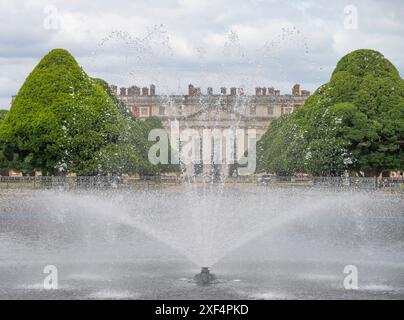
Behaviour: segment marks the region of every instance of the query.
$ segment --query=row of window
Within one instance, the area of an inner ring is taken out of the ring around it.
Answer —
[[[283,114],[289,114],[293,112],[293,107],[284,107],[283,110]],[[272,106],[268,106],[270,107],[267,107],[267,111],[268,115],[273,115],[275,114],[274,110],[276,109]],[[250,110],[250,115],[256,115],[256,108],[255,106],[251,106],[249,112]]]
[[[148,117],[149,115],[149,108],[147,107],[140,107],[139,110],[140,116],[143,117]],[[284,114],[288,114],[293,112],[293,107],[286,107],[282,110]],[[276,109],[272,106],[268,106],[267,109],[268,115],[274,115],[274,109]],[[166,115],[165,108],[166,107],[160,106],[159,109],[159,115],[162,116]],[[251,106],[249,110],[249,114],[252,115],[256,115],[256,108],[255,106]]]

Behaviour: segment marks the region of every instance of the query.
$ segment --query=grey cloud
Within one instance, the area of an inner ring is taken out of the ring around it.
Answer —
[[[395,64],[402,73],[404,65],[402,33],[404,29],[404,4],[400,1],[344,1],[333,3],[324,0],[316,1],[239,0],[215,1],[184,0],[172,1],[155,0],[149,1],[100,1],[58,0],[53,2],[64,22],[64,29],[47,30],[42,26],[45,16],[44,9],[50,2],[43,0],[19,0],[12,3],[0,0],[1,17],[0,22],[0,108],[7,108],[11,95],[16,93],[30,71],[45,53],[55,47],[67,48],[90,75],[101,77],[110,82],[125,85],[136,83],[142,86],[155,81],[160,91],[172,92],[185,91],[189,81],[204,87],[211,85],[215,87],[245,84],[250,91],[257,85],[278,85],[283,92],[288,92],[293,83],[300,82],[302,86],[311,90],[328,81],[331,71],[340,57],[352,50],[366,46],[379,50]],[[347,30],[343,29],[344,7],[347,3],[358,7],[359,30]],[[99,44],[114,31],[127,32],[135,41],[116,38]],[[150,30],[161,25],[162,34],[155,33],[148,37]],[[230,30],[236,31],[237,41],[229,41]],[[299,34],[290,34],[295,27]]]

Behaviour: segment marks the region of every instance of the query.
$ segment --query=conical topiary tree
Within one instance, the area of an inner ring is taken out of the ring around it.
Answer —
[[[111,144],[117,144],[121,140],[125,124],[124,117],[104,90],[89,77],[77,63],[70,53],[62,49],[56,49],[49,52],[39,63],[27,78],[20,90],[9,112],[0,126],[0,145],[2,149],[2,159],[10,168],[22,171],[26,173],[31,173],[35,170],[40,170],[45,174],[56,174],[70,172],[74,172],[80,175],[90,175],[99,173],[100,162],[98,164],[99,151]]]

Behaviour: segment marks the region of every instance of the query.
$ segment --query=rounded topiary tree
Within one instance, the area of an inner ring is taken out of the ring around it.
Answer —
[[[404,83],[395,67],[380,53],[373,50],[361,49],[349,53],[339,61],[328,83],[319,87],[299,110],[272,125],[259,143],[258,156],[258,169],[262,171],[276,172],[280,173],[307,172],[318,175],[338,175],[347,170],[374,176],[386,171],[404,170]]]

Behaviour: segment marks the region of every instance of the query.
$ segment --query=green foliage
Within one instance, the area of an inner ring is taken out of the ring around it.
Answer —
[[[21,88],[7,116],[0,124],[0,162],[2,167],[21,171],[30,175],[36,170],[40,170],[45,174],[64,174],[72,171],[79,175],[114,174],[141,172],[152,174],[161,172],[162,168],[151,168],[147,158],[147,136],[150,126],[132,117],[123,104],[113,95],[105,81],[88,77],[72,56],[64,49],[55,49],[48,53],[32,71]]]
[[[393,65],[378,52],[371,50],[357,50],[343,57],[337,65],[332,75],[330,82],[318,88],[301,109],[272,123],[266,133],[258,143],[258,170],[283,174],[292,174],[296,172],[306,172],[317,175],[339,175],[345,170],[375,174],[385,171],[404,170],[403,146],[404,142],[404,82]]]
[[[1,123],[7,114],[8,112],[8,110],[0,109],[0,123]]]
[[[130,110],[128,109],[127,108],[123,102],[119,100],[117,96],[113,93],[109,85],[105,80],[98,78],[93,78],[92,80],[102,88],[103,88],[105,92],[106,92],[113,102],[115,106],[119,109],[123,111],[128,115],[130,114]]]

